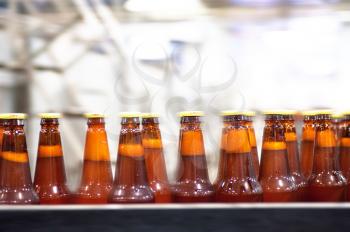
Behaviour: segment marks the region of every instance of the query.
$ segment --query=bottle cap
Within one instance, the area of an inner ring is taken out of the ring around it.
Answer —
[[[204,116],[204,112],[202,111],[181,111],[183,112],[179,112],[178,115],[180,117],[197,117]]]
[[[293,110],[268,110],[261,112],[265,115],[296,115],[297,111]]]
[[[223,116],[235,116],[240,115],[252,117],[256,115],[257,114],[253,111],[238,111],[232,110],[229,110],[225,111],[221,111],[220,115]]]
[[[141,113],[141,117],[144,118],[158,118],[161,116],[157,113]]]
[[[139,118],[141,114],[140,112],[122,112],[118,115],[122,118]]]
[[[27,114],[21,113],[3,113],[5,114],[0,114],[0,119],[25,119],[27,118]]]
[[[38,114],[39,117],[45,119],[57,119],[62,117],[62,114],[58,113],[42,113]]]
[[[82,115],[86,118],[103,118],[106,116],[104,114],[98,113],[85,113]]]

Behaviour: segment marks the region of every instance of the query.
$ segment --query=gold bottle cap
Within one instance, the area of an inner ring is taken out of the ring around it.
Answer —
[[[161,116],[157,113],[141,113],[141,118],[158,118]]]
[[[86,118],[103,118],[106,116],[104,114],[98,113],[85,113],[82,115]]]
[[[293,110],[268,110],[261,112],[265,115],[296,115],[297,113],[297,111]]]
[[[46,119],[57,119],[62,117],[62,114],[58,113],[40,113],[37,115],[41,118]]]
[[[240,111],[232,110],[229,110],[225,111],[221,111],[220,115],[223,116],[232,116],[241,115],[246,116],[253,117],[257,114],[253,111]]]
[[[141,114],[140,112],[122,112],[118,115],[122,118],[139,118]]]
[[[333,112],[331,117],[334,119],[342,119],[345,115],[341,112]]]
[[[306,111],[301,111],[301,115],[306,116],[315,116],[316,115],[318,111],[316,110],[304,110]]]
[[[322,110],[316,110],[315,115],[332,115],[333,113],[333,111],[328,109],[324,109]]]
[[[27,118],[27,114],[21,113],[3,113],[5,114],[0,114],[0,119],[25,119]]]
[[[178,113],[178,117],[193,117],[191,116],[195,117],[198,116],[196,117],[204,116],[204,112],[202,111],[183,111]]]
[[[342,116],[349,116],[350,114],[350,110],[346,110],[348,111],[343,111],[341,112]]]

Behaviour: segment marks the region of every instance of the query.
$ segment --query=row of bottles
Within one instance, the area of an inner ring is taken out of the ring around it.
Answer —
[[[168,181],[159,126],[158,115],[152,114],[142,114],[142,122],[138,113],[121,113],[121,127],[115,176],[113,181],[104,117],[100,114],[86,114],[88,127],[86,137],[82,177],[78,190],[73,193],[67,188],[59,126],[59,114],[49,113],[41,114],[41,126],[34,182],[31,179],[24,127],[25,114],[0,114],[0,204],[70,204],[136,203],[203,202],[271,202],[330,201],[337,202],[349,199],[347,190],[350,171],[350,115],[343,120],[336,123],[332,121],[331,112],[325,111],[312,111],[304,113],[304,122],[301,145],[301,158],[299,162],[299,152],[293,111],[264,111],[265,123],[260,166],[253,123],[254,112],[222,111],[223,125],[217,178],[212,185],[209,179],[201,123],[203,113],[198,111],[180,113],[179,162],[175,184],[170,185]]]

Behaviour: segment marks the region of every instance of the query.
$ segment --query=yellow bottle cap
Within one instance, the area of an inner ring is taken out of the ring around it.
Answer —
[[[293,110],[268,110],[261,112],[265,115],[296,115],[297,113],[297,111]]]
[[[317,110],[315,114],[316,115],[330,115],[334,112],[333,111],[328,109],[325,109],[321,110]]]
[[[304,110],[306,111],[301,111],[301,115],[306,116],[315,116],[317,114],[317,110]]]
[[[139,112],[122,112],[118,115],[122,118],[136,118],[140,117],[141,113]]]
[[[227,110],[225,111],[221,111],[220,115],[223,116],[235,116],[237,115],[250,116],[252,117],[256,115],[257,114],[253,111],[241,111],[231,110]]]
[[[342,119],[344,116],[344,114],[340,112],[333,112],[332,116],[330,116],[334,119]]]
[[[203,111],[181,111],[183,112],[179,112],[178,115],[180,117],[194,116],[201,117],[199,116],[204,116],[204,115]]]
[[[0,114],[0,119],[25,119],[27,118],[27,114],[21,113],[3,113],[5,114]]]
[[[144,118],[158,118],[161,116],[157,113],[141,113],[141,117]]]
[[[104,114],[98,113],[85,113],[82,115],[86,118],[103,118],[106,116]]]
[[[37,115],[40,116],[38,117],[45,119],[52,119],[61,118],[62,116],[62,114],[58,113],[41,113]]]

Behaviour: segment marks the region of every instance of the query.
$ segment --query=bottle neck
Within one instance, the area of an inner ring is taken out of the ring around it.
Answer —
[[[2,155],[2,159],[0,163],[0,173],[1,171],[0,180],[0,186],[5,187],[14,188],[18,188],[27,187],[32,185],[29,166],[25,133],[23,127],[23,120],[13,119],[4,120],[4,130],[3,134]]]
[[[182,120],[180,132],[179,148],[180,156],[180,164],[178,174],[178,180],[195,180],[199,178],[201,179],[208,180],[208,173],[205,155],[205,151],[204,147],[203,136],[199,119],[196,117],[183,117]]]
[[[284,127],[280,120],[266,120],[265,125],[263,139],[262,153],[260,173],[259,177],[260,179],[269,177],[278,176],[289,176],[290,174],[288,165],[287,150],[287,144],[286,146],[284,131],[285,133]]]
[[[122,119],[122,126],[119,139],[118,155],[116,173],[115,183],[119,185],[126,185],[130,186],[135,185],[147,185],[147,180],[144,156],[144,150],[142,144],[142,138],[139,124],[138,120],[133,120],[129,118],[126,120]]]
[[[105,129],[105,123],[104,118],[89,118],[87,122],[88,128],[87,128],[85,145],[84,156],[84,160],[93,161],[105,161],[109,162],[110,161],[110,157],[108,143],[107,135]]]
[[[284,120],[285,136],[287,147],[288,160],[290,171],[293,173],[300,173],[299,158],[298,146],[297,141],[297,137],[294,119],[286,119],[288,120]]]
[[[41,122],[41,128],[39,138],[38,154],[38,158],[49,158],[62,157],[63,153],[61,144],[61,140],[59,126],[58,119],[42,119]]]
[[[330,118],[321,118],[317,121],[316,130],[316,141],[315,148],[314,165],[313,172],[317,173],[325,171],[330,171],[339,170],[339,160],[336,154],[336,138],[335,129],[332,123]]]
[[[251,156],[251,148],[249,136],[248,128],[245,121],[234,121],[229,123],[224,129],[226,130],[226,147],[224,155],[224,159],[222,167],[223,178],[236,178],[253,177],[253,170]]]
[[[302,140],[305,141],[311,141],[311,142],[315,141],[315,134],[316,136],[315,129],[315,121],[310,119],[304,119],[304,124],[302,130]]]

